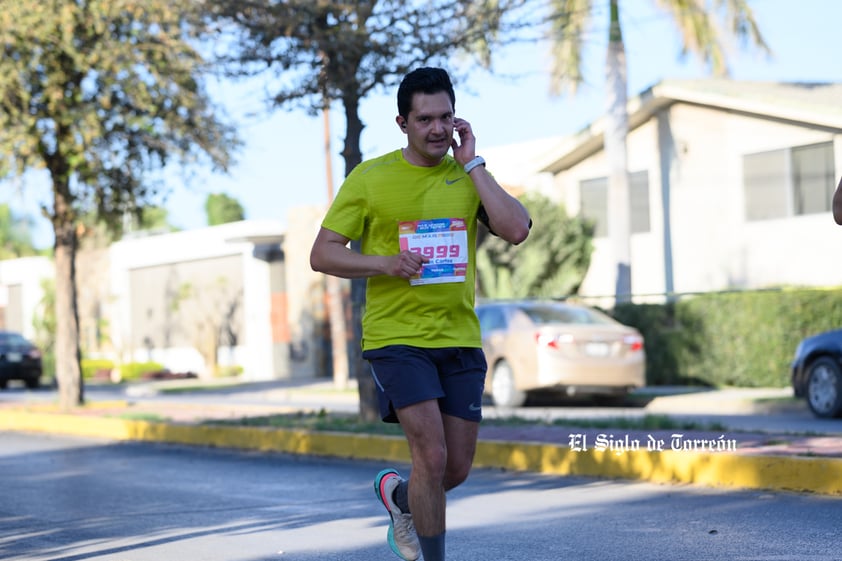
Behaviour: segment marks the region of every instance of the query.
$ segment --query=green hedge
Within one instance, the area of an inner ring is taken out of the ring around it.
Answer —
[[[611,313],[620,322],[639,328],[644,337],[647,356],[647,384],[652,385],[686,385],[764,387],[787,387],[790,383],[790,365],[797,345],[805,336],[842,327],[842,288],[829,290],[775,290],[715,293],[680,297],[675,301],[662,304],[620,304]]]
[[[165,367],[161,364],[156,362],[149,361],[147,362],[137,362],[124,364],[120,366],[121,380],[125,382],[139,379],[145,374],[162,371]]]
[[[160,371],[164,368],[162,364],[155,362],[136,362],[119,365],[121,381],[129,381],[139,379],[145,374]],[[93,379],[102,378],[106,372],[110,372],[115,366],[114,362],[110,360],[100,359],[82,359],[81,364],[82,372],[84,379]]]
[[[114,362],[110,360],[100,359],[81,359],[81,366],[83,378],[87,380],[90,379],[100,378],[104,377],[106,371],[111,371],[114,367]]]

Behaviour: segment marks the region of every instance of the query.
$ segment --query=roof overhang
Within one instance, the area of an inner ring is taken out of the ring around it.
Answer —
[[[285,238],[284,234],[258,234],[256,235],[247,235],[229,238],[225,240],[228,243],[250,243],[254,245],[278,245],[282,244]]]
[[[694,104],[734,112],[821,128],[842,133],[842,111],[838,106],[811,102],[810,88],[842,88],[841,84],[810,84],[744,83],[727,80],[701,80],[697,81],[667,81],[654,85],[627,103],[628,127],[630,131],[642,125],[663,109],[677,103]],[[560,144],[557,152],[543,164],[540,171],[556,174],[568,169],[602,149],[607,121],[604,115]]]

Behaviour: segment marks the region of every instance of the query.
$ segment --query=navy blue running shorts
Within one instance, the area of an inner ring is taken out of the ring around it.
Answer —
[[[402,345],[394,345],[363,352],[362,357],[369,362],[377,388],[381,416],[384,422],[398,422],[395,410],[424,401],[437,399],[442,413],[478,423],[482,418],[481,405],[487,366],[482,349],[457,347],[431,349]]]

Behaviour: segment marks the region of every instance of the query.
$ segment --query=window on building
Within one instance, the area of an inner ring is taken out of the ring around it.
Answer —
[[[631,233],[645,233],[650,231],[650,209],[649,186],[649,179],[647,171],[641,171],[630,174]]]
[[[606,237],[608,233],[608,177],[601,177],[580,181],[580,187],[581,215],[595,222],[595,237]],[[649,179],[647,170],[629,174],[631,224],[631,233],[644,233],[650,231]]]
[[[818,213],[829,212],[835,184],[833,142],[826,142],[747,155],[743,157],[743,174],[746,220],[754,221]]]
[[[607,198],[608,180],[604,176],[603,178],[589,179],[580,182],[580,212],[582,216],[590,220],[594,223],[594,237],[606,237],[608,233],[607,228],[608,217],[607,216]]]

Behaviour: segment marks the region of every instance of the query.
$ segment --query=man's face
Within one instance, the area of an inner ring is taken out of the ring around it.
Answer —
[[[452,145],[454,109],[448,95],[445,91],[433,94],[415,93],[412,99],[412,107],[407,118],[397,117],[398,123],[409,139],[405,156],[409,162],[416,165],[429,166],[439,164]]]

